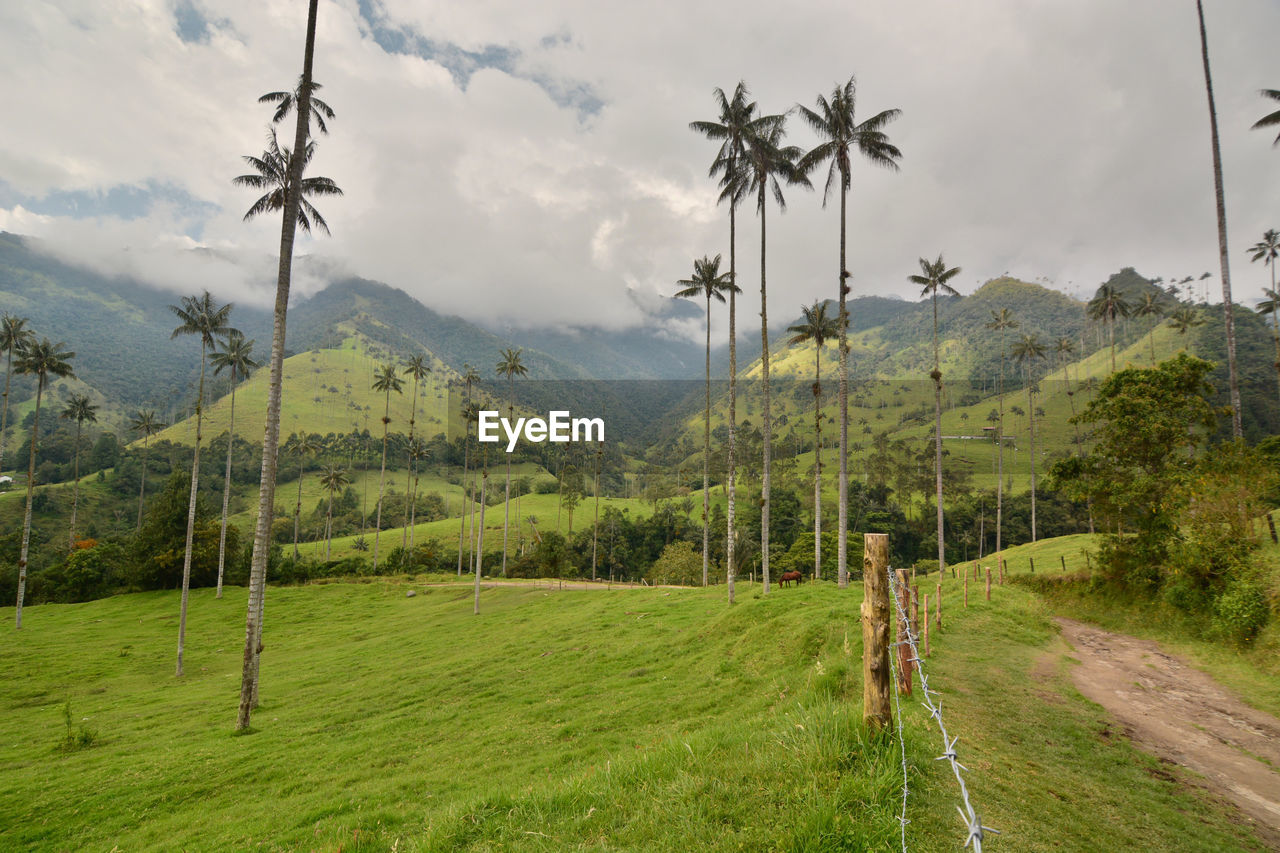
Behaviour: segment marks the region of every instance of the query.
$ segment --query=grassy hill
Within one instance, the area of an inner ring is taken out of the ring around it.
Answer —
[[[898,848],[903,757],[894,741],[867,733],[860,721],[860,590],[813,584],[761,598],[743,583],[738,607],[726,609],[719,589],[554,591],[533,584],[485,590],[478,618],[471,615],[470,588],[426,583],[421,579],[271,589],[268,599],[261,706],[251,735],[232,737],[243,631],[244,590],[215,601],[210,590],[194,591],[187,637],[187,678],[172,678],[177,593],[120,596],[88,604],[29,607],[22,632],[0,634],[0,769],[0,845],[10,849],[309,849],[325,851],[496,850],[857,850]],[[1046,612],[1032,595],[1010,586],[964,609],[949,579],[947,623],[926,665],[967,768],[970,792],[986,823],[1004,832],[991,847],[1026,851],[1120,849],[1231,851],[1257,848],[1244,827],[1186,778],[1107,733],[1107,715],[1074,691]],[[903,705],[910,787],[906,841],[913,850],[953,850],[963,842],[953,778],[935,757],[938,737],[917,702]],[[68,711],[72,732],[93,733],[86,748],[61,752]]]

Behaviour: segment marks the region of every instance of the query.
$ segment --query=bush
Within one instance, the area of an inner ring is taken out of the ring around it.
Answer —
[[[1214,625],[1226,639],[1236,643],[1247,643],[1253,640],[1267,623],[1270,615],[1266,592],[1257,581],[1249,577],[1241,577],[1232,581],[1214,603]]]

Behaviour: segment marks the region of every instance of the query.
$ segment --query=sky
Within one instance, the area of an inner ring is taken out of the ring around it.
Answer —
[[[689,121],[717,119],[713,90],[745,81],[763,114],[783,113],[856,76],[858,120],[892,107],[902,112],[885,130],[903,154],[897,173],[854,161],[848,232],[852,293],[917,297],[918,258],[943,254],[963,294],[1004,273],[1085,297],[1124,265],[1166,279],[1209,272],[1221,299],[1206,100],[1194,2],[1190,0],[917,0],[908,4],[798,1],[787,6],[752,2],[320,0],[315,63],[321,96],[336,111],[307,174],[332,177],[346,194],[317,200],[333,236],[301,237],[295,295],[308,296],[339,275],[359,275],[406,290],[432,308],[495,326],[634,326],[664,322],[695,338],[697,320],[655,317],[699,257],[729,254],[728,213],[707,173],[716,145],[688,130]],[[279,219],[241,220],[257,195],[230,183],[264,147],[272,108],[256,102],[264,92],[293,88],[302,67],[306,0],[23,0],[0,7],[0,229],[36,237],[63,259],[184,295],[207,288],[222,299],[268,305],[274,298]],[[1270,279],[1245,251],[1280,222],[1278,129],[1250,131],[1255,120],[1279,107],[1258,90],[1280,87],[1280,4],[1272,0],[1206,0],[1206,14],[1224,163],[1233,288],[1236,301],[1251,302]],[[815,191],[788,187],[786,213],[767,209],[770,318],[797,317],[801,305],[836,295],[838,196],[823,207],[824,172],[814,176]],[[747,334],[759,311],[760,226],[753,204],[739,211],[740,333]],[[818,141],[793,113],[787,140],[807,150]]]

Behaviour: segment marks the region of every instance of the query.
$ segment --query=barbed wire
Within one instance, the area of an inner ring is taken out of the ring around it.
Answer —
[[[918,651],[917,638],[913,633],[899,593],[895,572],[889,567],[888,572],[890,595],[898,615],[899,624],[903,625],[902,637],[890,647],[908,646],[911,653],[908,663],[916,668],[919,673],[923,704],[929,711],[930,717],[937,722],[945,751],[934,760],[948,760],[959,787],[964,808],[957,806],[957,810],[966,827],[967,835],[963,848],[973,847],[974,853],[981,853],[985,833],[1000,834],[998,830],[983,825],[970,800],[968,789],[962,774],[968,771],[958,760],[955,748],[958,738],[949,736],[942,719],[941,698],[936,705],[932,699],[937,693],[930,690]],[[899,819],[902,835],[902,850],[907,853],[906,827],[909,822],[905,814],[909,792],[905,744],[903,737],[901,701],[897,686],[897,670],[894,664],[894,653],[889,654],[899,740],[902,745],[903,791],[902,809]]]

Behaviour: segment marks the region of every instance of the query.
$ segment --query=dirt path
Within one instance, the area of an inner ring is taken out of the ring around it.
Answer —
[[[1246,706],[1203,673],[1162,651],[1156,644],[1065,619],[1056,620],[1081,663],[1070,670],[1075,686],[1084,696],[1104,707],[1120,722],[1129,738],[1160,758],[1184,766],[1203,776],[1208,787],[1236,805],[1256,828],[1258,836],[1271,847],[1280,851],[1280,720]]]

